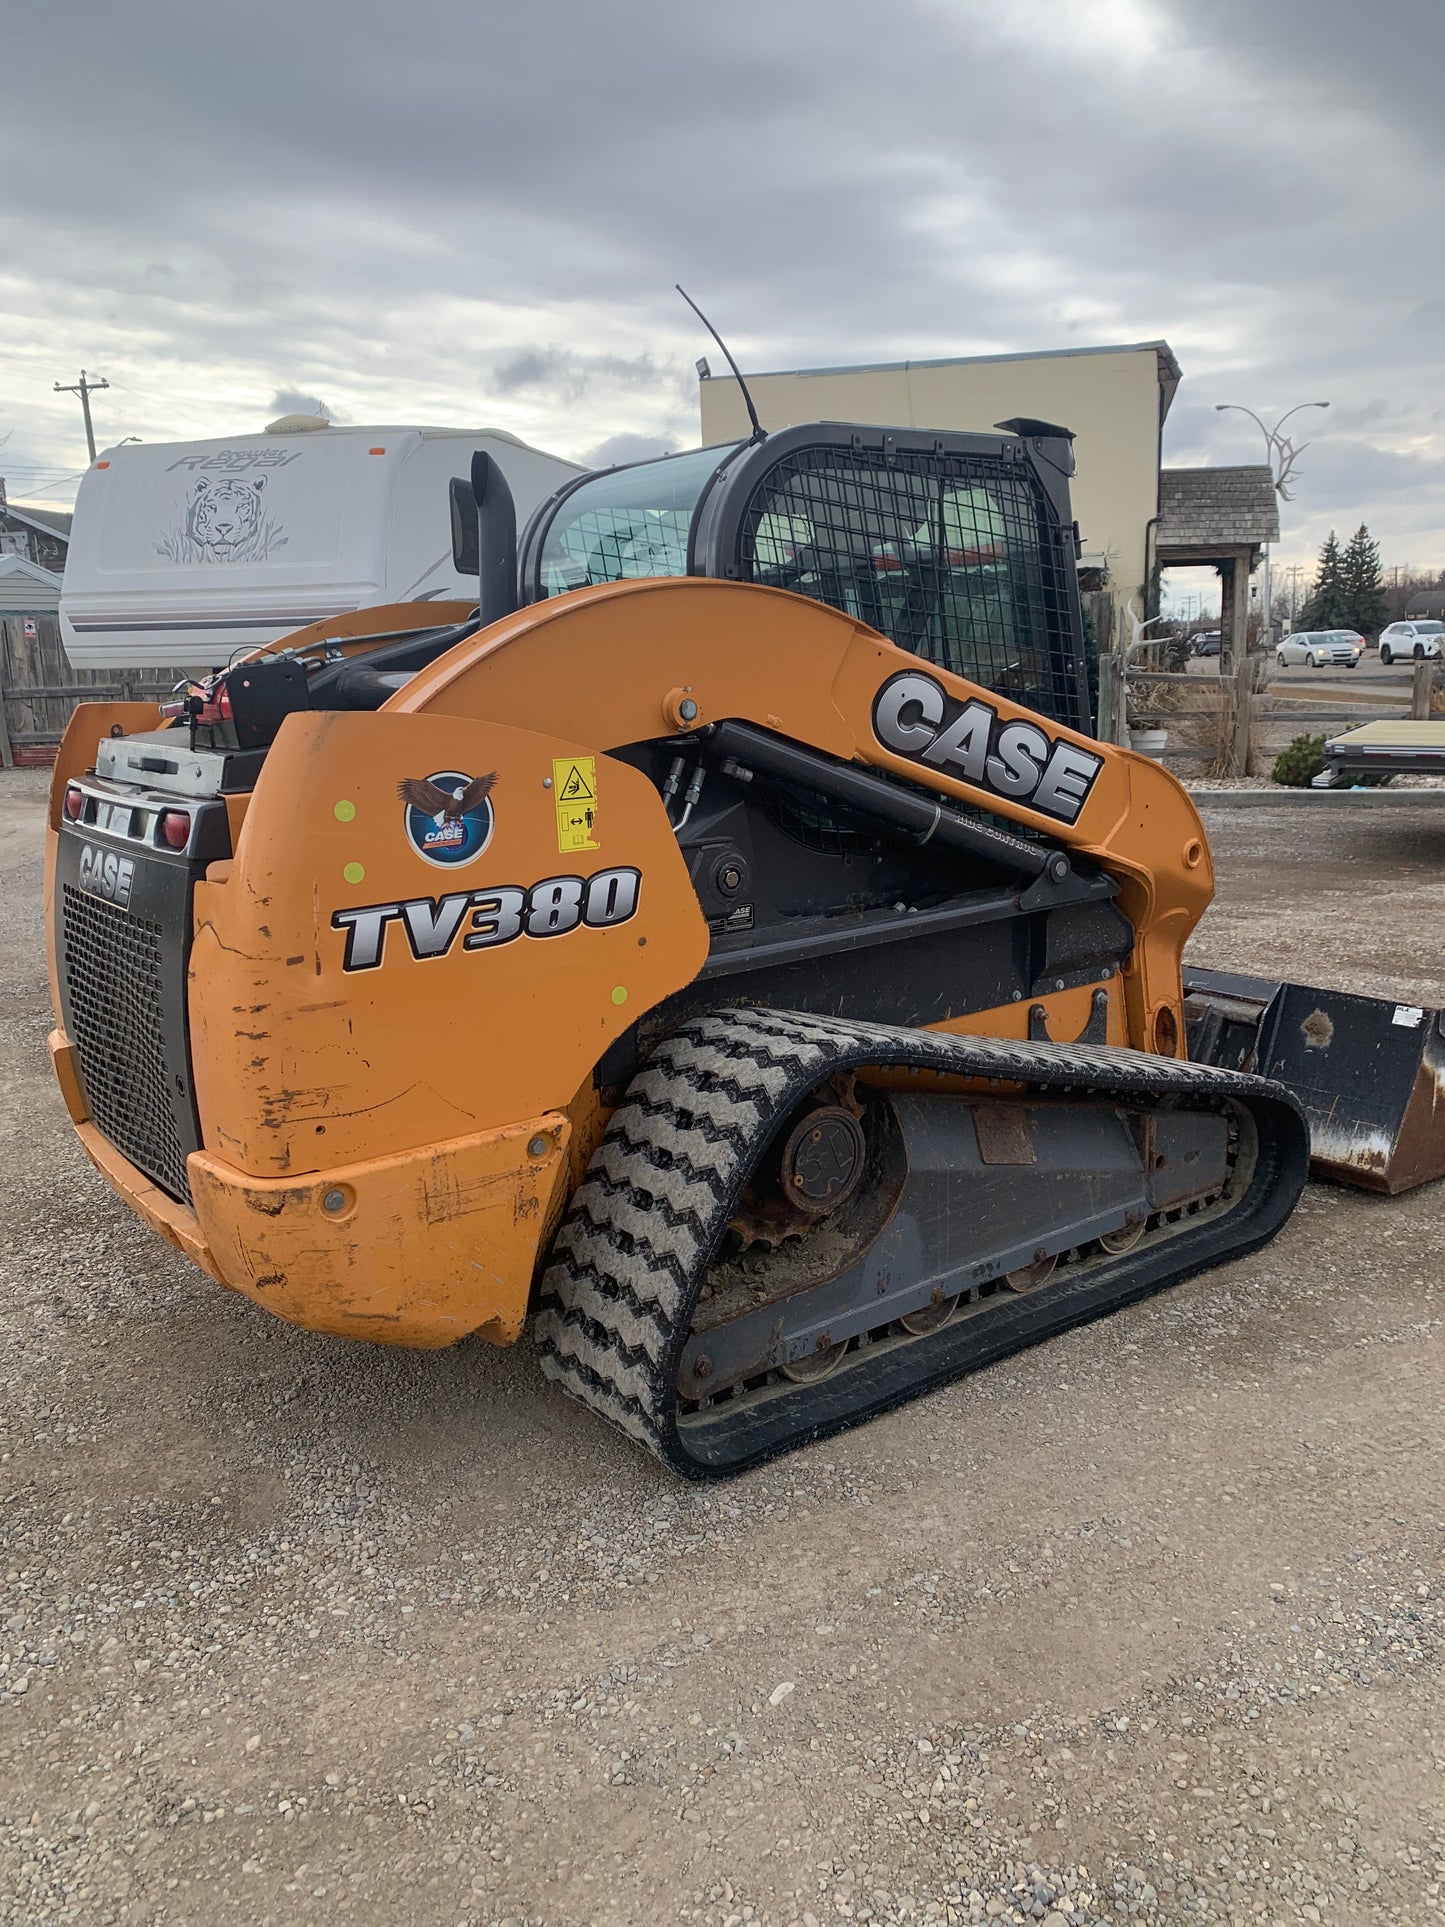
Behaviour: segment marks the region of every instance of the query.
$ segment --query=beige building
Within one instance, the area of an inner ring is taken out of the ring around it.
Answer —
[[[1010,417],[1032,417],[1073,430],[1077,467],[1071,493],[1084,551],[1081,567],[1103,572],[1117,607],[1132,597],[1142,612],[1159,506],[1160,448],[1163,423],[1180,379],[1180,369],[1167,343],[1159,341],[1119,346],[765,373],[746,377],[762,423],[768,430],[821,419],[887,426],[986,431]],[[704,445],[746,436],[750,426],[735,378],[730,376],[704,376],[700,383],[702,437]]]

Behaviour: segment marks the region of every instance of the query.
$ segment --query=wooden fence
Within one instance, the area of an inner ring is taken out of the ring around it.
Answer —
[[[118,675],[110,671],[72,669],[64,653],[57,615],[43,614],[0,616],[0,766],[50,761],[76,702],[88,700],[157,700],[169,693],[176,679],[174,670],[134,670]]]
[[[1268,665],[1262,656],[1243,656],[1227,674],[1158,672],[1125,667],[1117,655],[1100,661],[1098,734],[1102,740],[1128,744],[1130,728],[1163,728],[1172,734],[1163,752],[1165,762],[1204,762],[1218,765],[1216,773],[1239,776],[1256,774],[1255,757],[1303,732],[1337,735],[1371,721],[1428,718],[1441,667],[1427,660],[1416,663],[1408,702],[1366,702],[1343,691],[1338,699],[1311,691],[1301,700],[1263,687]],[[1175,689],[1195,692],[1202,700],[1193,704],[1165,704],[1159,692]]]

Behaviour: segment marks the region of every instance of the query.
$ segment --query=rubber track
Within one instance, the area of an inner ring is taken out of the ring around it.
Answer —
[[[1260,1246],[1292,1212],[1308,1171],[1308,1128],[1292,1095],[1266,1080],[1117,1048],[1016,1042],[842,1021],[789,1011],[734,1009],[693,1017],[658,1044],[632,1083],[568,1208],[554,1242],[534,1331],[545,1373],[680,1474],[695,1479],[731,1475],[798,1444],[857,1423],[1031,1342]],[[1229,1098],[1251,1111],[1260,1138],[1255,1168],[1233,1210],[1089,1272],[1082,1288],[1045,1290],[891,1351],[878,1373],[846,1368],[815,1386],[791,1388],[729,1416],[725,1400],[705,1426],[678,1425],[675,1380],[698,1294],[742,1192],[777,1127],[808,1092],[834,1072],[866,1066],[918,1069],[1022,1084],[1040,1092],[1108,1097],[1140,1108],[1168,1098]]]

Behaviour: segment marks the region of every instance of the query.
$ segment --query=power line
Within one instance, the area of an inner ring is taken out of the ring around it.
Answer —
[[[90,380],[82,368],[78,384],[67,385],[54,383],[54,392],[67,392],[79,395],[81,402],[90,461],[95,462],[97,453],[89,400],[90,393],[109,388],[110,384],[104,379]]]
[[[82,479],[86,471],[77,471],[40,486],[23,482],[21,486],[27,497],[43,495]]]

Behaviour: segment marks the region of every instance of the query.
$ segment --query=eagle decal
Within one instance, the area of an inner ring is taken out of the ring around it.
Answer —
[[[415,853],[428,862],[447,867],[471,861],[487,847],[494,829],[494,810],[490,795],[498,779],[496,771],[474,776],[456,770],[441,770],[425,776],[402,778],[397,786],[397,797],[404,806],[404,826],[407,839]]]
[[[492,788],[498,779],[496,771],[471,779],[465,786],[454,791],[446,791],[430,778],[402,778],[397,790],[398,798],[423,815],[431,816],[439,828],[450,821],[457,821],[480,808],[489,798]]]

